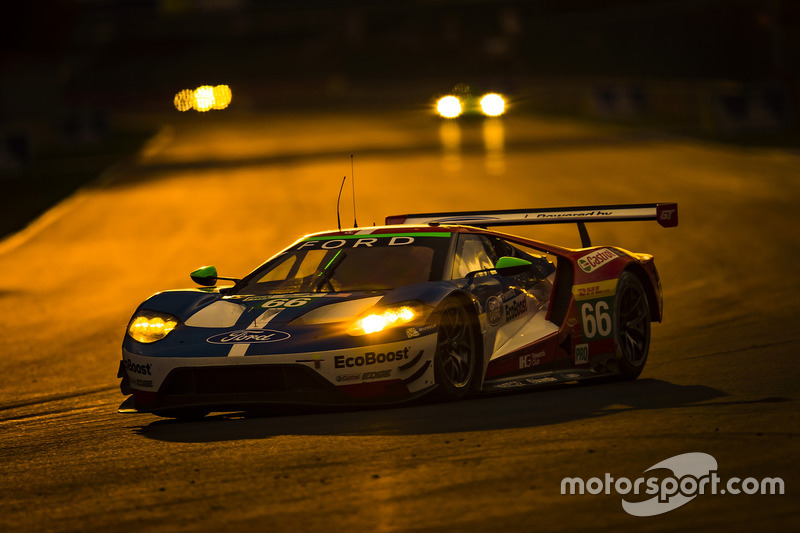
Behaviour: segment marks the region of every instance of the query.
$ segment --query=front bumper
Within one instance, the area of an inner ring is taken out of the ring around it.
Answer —
[[[323,405],[357,405],[401,402],[423,394],[434,386],[433,360],[437,337],[435,333],[416,338],[372,346],[322,352],[224,357],[158,357],[133,354],[124,349],[120,369],[123,393],[133,393],[135,411],[145,412],[192,407],[203,407],[209,410],[236,410],[264,404]]]

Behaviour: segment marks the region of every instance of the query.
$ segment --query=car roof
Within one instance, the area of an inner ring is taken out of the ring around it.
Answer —
[[[306,235],[301,240],[312,238],[328,237],[332,238],[357,235],[383,235],[388,234],[397,235],[446,233],[451,234],[478,234],[491,235],[521,244],[527,245],[550,253],[563,254],[573,252],[574,250],[536,240],[505,233],[490,229],[461,225],[427,224],[425,225],[403,225],[373,226],[361,228],[351,228],[321,232]]]
[[[367,236],[370,235],[393,234],[436,233],[468,233],[482,230],[476,228],[467,226],[445,225],[392,225],[390,226],[373,226],[361,228],[350,228],[338,230],[333,230],[315,233],[307,235],[303,238],[318,237],[331,237],[361,235]]]

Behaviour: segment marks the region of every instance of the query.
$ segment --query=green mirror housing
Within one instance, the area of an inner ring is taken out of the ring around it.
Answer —
[[[494,268],[477,270],[472,272],[469,272],[466,277],[470,281],[479,273],[495,271],[499,274],[507,276],[520,274],[530,270],[532,266],[532,262],[522,259],[508,256],[504,256],[499,258]]]
[[[194,271],[190,275],[192,280],[196,283],[203,286],[215,286],[218,278],[216,267],[212,265],[202,267]]]
[[[513,275],[520,274],[530,269],[532,262],[519,258],[505,256],[499,258],[495,266],[495,270],[502,275]]]

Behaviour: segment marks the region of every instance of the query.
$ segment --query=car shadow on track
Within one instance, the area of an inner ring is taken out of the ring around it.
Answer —
[[[164,419],[133,429],[136,433],[150,439],[169,442],[213,442],[249,439],[261,439],[284,435],[402,435],[435,434],[547,426],[572,421],[598,418],[624,412],[684,408],[701,408],[719,404],[702,403],[726,396],[723,391],[702,385],[678,385],[655,379],[643,379],[632,382],[583,386],[571,384],[543,390],[484,397],[459,402],[415,405],[402,407],[328,412],[308,411],[304,413],[280,411],[250,415],[235,413],[212,415],[198,421],[187,422]],[[755,402],[776,402],[781,398],[764,398]]]

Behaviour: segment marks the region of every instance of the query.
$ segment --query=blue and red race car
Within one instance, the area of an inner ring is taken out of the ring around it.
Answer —
[[[387,217],[386,226],[340,230],[306,235],[241,279],[218,277],[215,267],[202,267],[191,276],[202,288],[159,292],[142,303],[132,317],[124,339],[119,375],[123,393],[131,396],[120,406],[120,412],[149,412],[170,417],[198,417],[213,411],[241,411],[264,405],[352,405],[401,403],[427,394],[452,401],[472,394],[604,377],[635,380],[647,362],[651,322],[662,320],[662,292],[653,257],[610,246],[591,246],[585,224],[591,222],[655,220],[665,227],[677,226],[677,204],[639,204],[500,211],[419,214]],[[584,247],[572,249],[494,231],[489,227],[576,222]],[[218,280],[230,280],[233,285],[216,286]]]

